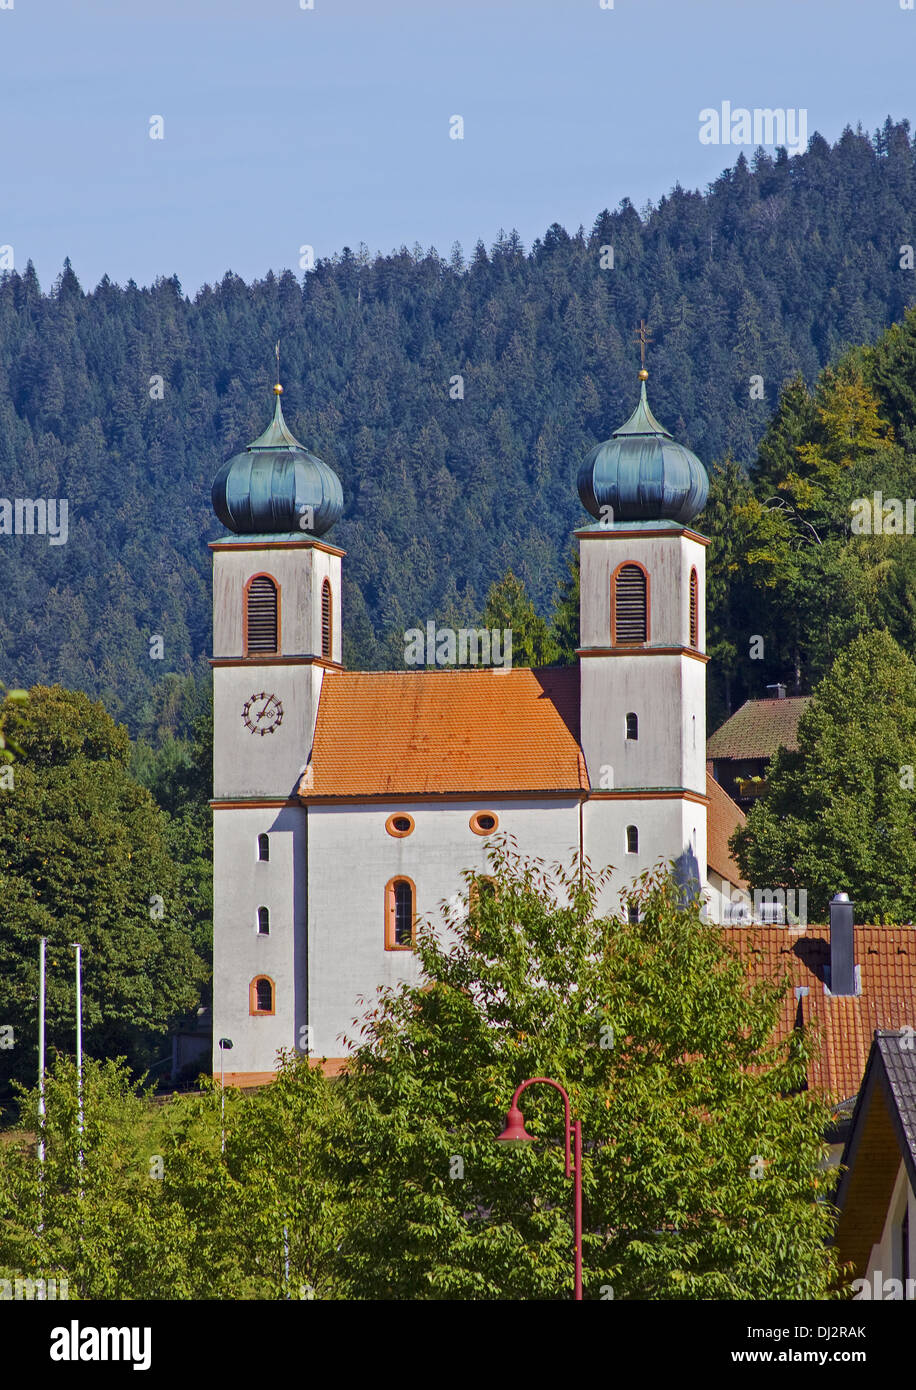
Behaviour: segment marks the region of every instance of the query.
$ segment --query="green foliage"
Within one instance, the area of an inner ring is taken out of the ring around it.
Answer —
[[[744,970],[694,906],[680,910],[680,891],[664,874],[642,882],[640,923],[595,916],[598,884],[588,875],[523,861],[507,842],[493,852],[494,893],[479,894],[468,917],[453,916],[451,942],[429,929],[419,936],[423,983],[380,994],[351,1073],[341,1082],[352,1124],[338,1161],[361,1218],[350,1225],[339,1254],[343,1295],[358,1298],[558,1299],[571,1296],[571,1184],[563,1172],[561,1100],[549,1088],[531,1087],[523,1099],[526,1128],[541,1141],[518,1152],[495,1143],[515,1087],[528,1077],[549,1076],[567,1087],[586,1142],[583,1176],[585,1297],[598,1299],[610,1285],[616,1299],[813,1298],[826,1296],[834,1276],[833,1257],[825,1245],[831,1220],[818,1173],[826,1108],[799,1089],[803,1084],[807,1043],[797,1035],[783,1048],[771,1042],[785,982],[748,986]],[[757,1155],[766,1159],[763,1178],[750,1176]]]
[[[327,1146],[341,1121],[334,1087],[316,1070],[287,1056],[273,1085],[255,1094],[226,1093],[225,1154],[221,1153],[220,1097],[211,1086],[201,1095],[174,1097],[154,1114],[122,1063],[87,1061],[84,1068],[84,1132],[77,1137],[77,1083],[74,1063],[58,1056],[46,1080],[46,1124],[39,1123],[37,1088],[25,1094],[22,1119],[28,1128],[16,1142],[0,1147],[0,1275],[66,1276],[70,1299],[261,1299],[335,1296],[329,1268],[347,1213],[338,1190],[323,1173]],[[36,1152],[37,1135],[45,1138],[46,1157],[41,1177]]]
[[[712,474],[709,504],[697,524],[709,534],[710,723],[717,723],[746,697],[763,695],[763,686],[782,678],[795,690],[808,690],[826,674],[838,651],[859,635],[886,627],[909,655],[916,655],[916,546],[907,534],[858,534],[852,529],[854,501],[877,493],[903,500],[916,497],[916,438],[904,412],[916,407],[916,313],[913,308],[870,349],[852,349],[821,375],[810,393],[799,376],[788,382],[758,450],[757,466],[748,475],[730,460]]]
[[[916,759],[916,666],[884,630],[858,637],[840,653],[816,692],[798,727],[799,751],[779,751],[769,768],[767,796],[755,803],[744,826],[733,837],[737,859],[743,873],[755,887],[807,889],[809,913],[814,920],[825,920],[830,899],[837,890],[848,891],[856,904],[857,921],[898,922],[916,918],[916,794],[912,777]]]
[[[499,584],[491,586],[480,620],[480,626],[487,630],[512,631],[512,663],[524,667],[544,667],[555,663],[558,651],[548,624],[537,613],[522,584],[510,569]]]
[[[43,935],[48,941],[47,1034],[49,1045],[70,1050],[73,1033],[73,941],[83,945],[83,1019],[87,1051],[110,1055],[123,1051],[138,1063],[146,1058],[143,1033],[162,1034],[171,1020],[197,1003],[206,968],[192,941],[203,908],[188,894],[188,882],[172,861],[173,824],[129,774],[130,746],[127,731],[83,694],[36,686],[24,706],[18,736],[23,752],[15,767],[15,790],[0,792],[0,878],[4,903],[4,928],[0,938],[0,971],[5,987],[4,1022],[14,1025],[15,1049],[3,1055],[14,1077],[35,1076],[37,1039],[38,941]]]

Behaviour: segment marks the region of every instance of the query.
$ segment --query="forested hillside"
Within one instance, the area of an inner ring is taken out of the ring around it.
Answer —
[[[0,278],[0,473],[3,498],[68,498],[70,535],[63,546],[40,536],[0,535],[0,675],[10,686],[58,681],[97,696],[136,733],[153,684],[165,671],[200,672],[209,647],[209,540],[220,532],[208,496],[219,463],[265,428],[272,404],[273,344],[281,338],[286,420],[300,439],[335,468],[343,482],[346,512],[331,538],[345,549],[347,663],[374,666],[401,664],[404,628],[415,621],[477,614],[492,582],[512,567],[544,615],[550,612],[581,511],[574,479],[582,455],[628,416],[636,397],[633,326],[642,316],[652,327],[650,399],[656,415],[709,465],[729,454],[750,468],[785,381],[798,373],[808,384],[849,345],[871,342],[916,299],[916,271],[901,266],[901,246],[916,242],[916,150],[907,125],[888,123],[873,138],[847,131],[833,147],[816,135],[804,156],[743,156],[703,194],[677,189],[641,215],[626,201],[575,234],[553,225],[527,252],[515,234],[449,259],[417,249],[374,258],[346,250],[298,279],[290,271],[247,285],[231,273],[190,300],[173,277],[146,288],[103,282],[87,294],[69,263],[47,294],[30,268]],[[728,651],[765,621],[744,611],[720,625],[717,638],[736,689],[751,685],[757,673]],[[768,482],[784,484],[789,464],[770,451]],[[779,658],[804,674],[798,641],[788,640]],[[164,660],[150,659],[150,636],[164,637]],[[710,600],[724,613],[731,599],[713,589]],[[763,377],[762,399],[752,396],[750,377]],[[463,376],[463,400],[449,385]]]

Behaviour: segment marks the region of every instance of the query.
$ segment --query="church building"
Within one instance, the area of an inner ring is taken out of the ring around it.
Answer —
[[[222,466],[213,485],[213,508],[230,534],[212,543],[214,578],[214,1058],[214,1074],[220,1074],[220,1038],[232,1041],[222,1056],[226,1084],[251,1085],[271,1079],[279,1049],[296,1049],[340,1067],[357,1018],[380,986],[416,980],[415,927],[466,892],[463,869],[486,874],[489,837],[509,832],[523,855],[567,862],[579,850],[596,868],[615,867],[601,910],[620,911],[620,890],[661,860],[672,861],[684,886],[704,893],[710,918],[719,922],[738,874],[727,853],[726,798],[706,770],[705,538],[690,526],[707,501],[708,481],[703,464],[660,425],[649,410],[643,369],[638,406],[625,424],[589,454],[578,473],[578,494],[592,520],[577,531],[581,569],[580,642],[577,665],[534,670],[503,666],[351,673],[342,664],[341,568],[345,553],[326,538],[343,512],[343,490],[334,472],[295,439],[284,422],[278,384],[273,422],[257,440]],[[719,824],[707,852],[707,814],[711,802]]]

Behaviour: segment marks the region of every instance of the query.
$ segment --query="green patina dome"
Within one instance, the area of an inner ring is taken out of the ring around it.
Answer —
[[[605,519],[603,508],[611,507],[613,521],[658,520],[667,519],[686,524],[704,508],[708,494],[709,480],[702,462],[658,423],[648,406],[645,382],[646,373],[642,377],[639,403],[630,418],[609,439],[592,449],[579,470],[577,485],[582,504],[597,519]]]
[[[236,533],[261,535],[300,532],[306,535],[321,536],[339,519],[343,511],[343,495],[340,480],[332,469],[298,442],[285,424],[280,403],[281,387],[275,386],[276,402],[273,420],[266,430],[243,451],[224,462],[212,484],[212,503],[217,516],[228,529]]]

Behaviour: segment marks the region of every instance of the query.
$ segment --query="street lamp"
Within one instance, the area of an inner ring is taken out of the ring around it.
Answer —
[[[506,1127],[498,1137],[500,1141],[516,1145],[537,1140],[525,1130],[523,1115],[518,1105],[519,1098],[526,1088],[533,1084],[546,1084],[555,1088],[563,1097],[565,1112],[565,1176],[574,1178],[574,1272],[575,1283],[574,1300],[582,1301],[582,1146],[581,1123],[577,1120],[571,1122],[570,1103],[568,1094],[560,1084],[550,1078],[538,1077],[524,1081],[515,1091],[506,1119]],[[573,1141],[574,1166],[571,1160],[571,1136]]]
[[[224,1072],[224,1052],[233,1048],[233,1041],[227,1037],[223,1037],[218,1040],[218,1046],[220,1050],[220,1075],[221,1097],[221,1153],[223,1153],[225,1148],[225,1138],[224,1119],[225,1099],[224,1084],[223,1080]]]

